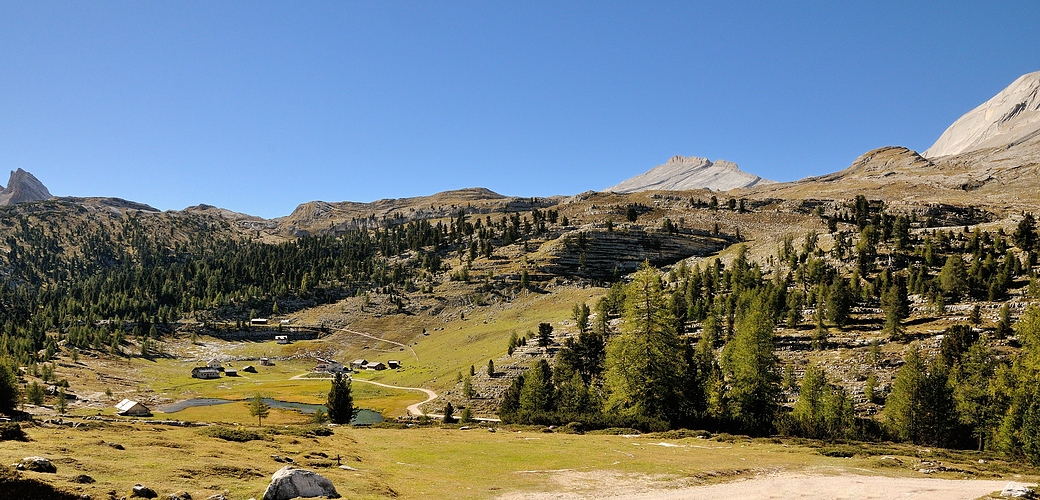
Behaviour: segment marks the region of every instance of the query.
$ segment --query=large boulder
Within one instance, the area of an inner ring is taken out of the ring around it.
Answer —
[[[274,473],[272,480],[265,492],[262,500],[288,500],[299,497],[307,498],[324,496],[330,498],[340,498],[332,482],[323,476],[312,471],[286,466]]]
[[[14,465],[16,469],[44,473],[55,473],[57,472],[56,468],[49,459],[37,456],[25,457],[22,461]]]
[[[140,484],[135,484],[132,489],[130,497],[133,498],[155,498],[158,496],[156,492],[150,488],[147,487]]]
[[[1033,498],[1033,490],[1024,484],[1015,482],[1009,482],[1002,491],[1000,495],[1001,497],[1020,498]]]

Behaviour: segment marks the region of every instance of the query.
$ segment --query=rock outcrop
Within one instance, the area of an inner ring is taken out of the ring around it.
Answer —
[[[651,190],[675,190],[710,189],[716,191],[723,191],[754,186],[774,182],[755,175],[741,171],[735,163],[723,160],[711,161],[705,158],[674,156],[666,163],[658,166],[645,173],[626,180],[605,190],[610,192],[623,193]]]
[[[36,456],[27,457],[13,466],[18,470],[22,470],[45,473],[56,473],[57,469],[49,459]]]
[[[154,498],[158,497],[157,493],[149,487],[139,484],[135,484],[132,489],[130,496],[130,498]]]
[[[929,158],[935,158],[988,148],[1009,146],[1040,135],[1040,71],[1021,76],[1006,88],[987,101],[956,120],[922,156]]]
[[[7,187],[0,191],[0,206],[3,206],[26,202],[47,200],[51,198],[52,196],[46,187],[34,176],[20,168],[12,172]]]
[[[332,482],[323,476],[312,471],[286,466],[274,473],[272,480],[265,492],[262,500],[288,500],[299,497],[309,498],[316,497],[340,498]]]
[[[595,227],[588,227],[566,233],[561,237],[545,244],[542,248],[549,256],[549,263],[545,268],[553,273],[578,275],[593,278],[608,278],[616,274],[625,274],[635,271],[645,260],[656,266],[672,264],[687,257],[708,255],[719,251],[733,242],[725,238],[686,231],[673,233],[665,231],[647,230],[638,226],[621,225],[613,230]]]

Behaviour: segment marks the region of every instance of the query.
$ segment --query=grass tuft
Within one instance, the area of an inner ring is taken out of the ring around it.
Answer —
[[[241,428],[237,428],[220,426],[215,426],[202,429],[199,434],[220,439],[227,441],[244,442],[255,440],[262,440],[263,438],[261,434],[257,432]]]

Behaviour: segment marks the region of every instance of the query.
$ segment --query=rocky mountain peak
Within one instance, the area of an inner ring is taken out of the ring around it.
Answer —
[[[50,199],[52,196],[46,187],[34,176],[30,173],[19,168],[15,171],[12,170],[7,187],[0,192],[0,206],[3,206],[32,201],[40,201]]]
[[[774,182],[740,170],[736,163],[723,160],[711,161],[706,158],[692,156],[688,157],[678,155],[670,158],[667,163],[658,166],[642,174],[624,181],[605,190],[620,193],[627,193],[650,190],[677,190],[708,189],[718,191],[725,191]]]
[[[992,98],[955,121],[922,156],[929,158],[952,155],[986,148],[1001,147],[1017,144],[1040,135],[1040,71],[1021,76],[1010,85]]]

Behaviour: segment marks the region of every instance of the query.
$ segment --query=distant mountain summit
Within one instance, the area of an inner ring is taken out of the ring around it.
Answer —
[[[0,191],[0,206],[4,206],[26,202],[47,200],[53,197],[46,187],[34,176],[30,173],[19,168],[11,173],[7,187]]]
[[[922,156],[929,158],[934,158],[963,153],[986,148],[1001,147],[1018,144],[1040,135],[1040,71],[1021,76],[1010,85],[992,98],[955,121]]]
[[[705,158],[695,157],[674,156],[666,163],[653,168],[647,172],[624,181],[605,190],[620,193],[627,193],[650,190],[679,190],[708,189],[716,191],[723,191],[760,185],[775,182],[740,170],[737,164],[723,160],[711,161]]]

